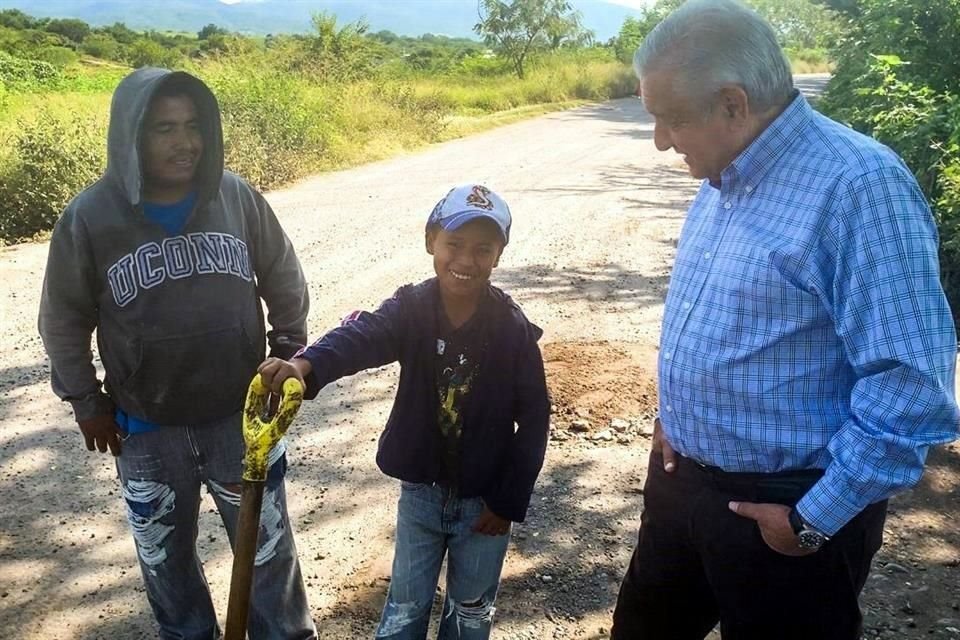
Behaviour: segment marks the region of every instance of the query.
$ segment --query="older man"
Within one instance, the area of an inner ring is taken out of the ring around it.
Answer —
[[[929,446],[956,438],[959,414],[952,394],[956,351],[955,330],[938,274],[937,232],[929,209],[909,169],[890,149],[817,113],[793,87],[790,67],[768,23],[734,0],[691,0],[668,17],[646,38],[634,58],[645,106],[655,119],[654,140],[659,151],[675,150],[703,183],[689,211],[679,243],[663,320],[659,366],[660,411],[649,468],[638,545],[623,583],[614,616],[614,639],[702,640],[719,620],[724,640],[857,639],[863,622],[857,600],[882,537],[887,497],[918,482]]]

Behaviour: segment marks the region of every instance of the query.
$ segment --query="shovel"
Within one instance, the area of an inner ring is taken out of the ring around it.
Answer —
[[[244,459],[243,482],[236,533],[233,565],[224,640],[244,640],[246,632],[263,494],[268,470],[267,466],[268,454],[280,440],[292,422],[303,400],[303,388],[296,379],[291,378],[284,381],[279,408],[269,421],[263,421],[268,411],[270,391],[263,383],[258,373],[250,383],[243,414],[243,435],[246,447]]]

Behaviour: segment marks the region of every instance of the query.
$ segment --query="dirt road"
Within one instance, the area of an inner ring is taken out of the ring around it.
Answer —
[[[554,437],[527,522],[515,529],[499,603],[496,639],[605,638],[618,584],[634,542],[649,444],[647,429],[655,398],[653,371],[663,298],[683,213],[697,187],[675,155],[655,153],[651,123],[637,100],[626,99],[538,118],[392,160],[315,178],[268,195],[303,261],[312,288],[311,335],[316,336],[353,309],[373,307],[400,284],[432,275],[422,242],[423,221],[433,205],[455,182],[481,180],[503,194],[516,214],[512,240],[493,276],[546,331],[542,343],[557,407]],[[3,349],[0,362],[0,637],[74,639],[155,637],[119,498],[112,459],[86,452],[68,411],[48,392],[48,368],[34,327],[46,247],[38,243],[0,250]],[[304,409],[290,438],[289,496],[311,603],[323,639],[371,638],[389,577],[396,484],[373,466],[375,440],[389,410],[397,369],[390,366],[339,382]],[[895,638],[960,637],[960,534],[953,522],[960,500],[960,447],[938,451],[922,488],[896,502],[888,525],[887,542],[866,592],[868,635]],[[225,534],[207,497],[202,507],[200,547],[218,610],[224,615],[230,564]],[[815,93],[823,80],[804,78],[800,85]],[[586,420],[585,432],[570,430],[573,419]]]

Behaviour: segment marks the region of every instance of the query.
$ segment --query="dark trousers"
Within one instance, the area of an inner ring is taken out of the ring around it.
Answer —
[[[729,500],[794,505],[823,473],[818,470],[769,474],[726,473],[681,457],[673,474],[665,473],[661,455],[652,453],[644,493],[645,502],[637,545],[623,581],[614,614],[612,640],[701,640],[720,622],[723,640],[858,640],[863,623],[857,599],[868,574],[872,558],[881,545],[887,501],[870,505],[814,554],[792,558],[773,551],[763,541],[757,524],[728,510]]]

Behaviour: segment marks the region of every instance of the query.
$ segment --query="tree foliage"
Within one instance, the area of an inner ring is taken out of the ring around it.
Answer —
[[[523,78],[528,60],[539,52],[562,47],[582,45],[591,41],[593,34],[583,28],[581,15],[575,11],[567,0],[480,0],[478,8],[479,21],[473,28],[496,53],[510,61],[518,78]]]
[[[82,43],[87,36],[91,34],[91,27],[84,21],[77,19],[55,19],[49,21],[44,28],[47,32],[59,34],[76,45]]]
[[[215,24],[211,23],[206,25],[198,32],[197,36],[199,40],[206,40],[214,36],[225,36],[230,32],[226,29],[218,26]]]
[[[641,17],[627,17],[624,22],[617,37],[613,40],[612,44],[618,58],[624,62],[630,63],[634,53],[648,33],[671,12],[682,4],[684,0],[658,0],[654,5],[643,11]]]
[[[35,29],[41,28],[45,21],[34,18],[17,9],[8,9],[6,10],[0,10],[0,26],[18,30]]]
[[[286,69],[320,80],[335,82],[354,80],[370,76],[381,57],[383,45],[375,39],[367,36],[368,26],[363,20],[339,26],[335,14],[320,12],[312,17],[313,33],[308,36],[275,37],[271,46],[278,51],[278,55]]]
[[[804,50],[825,49],[834,45],[842,33],[844,21],[828,7],[813,0],[744,0],[750,6],[770,24],[777,35],[781,46],[790,50]],[[658,0],[652,6],[644,10],[639,18],[627,17],[618,35],[612,43],[619,59],[628,63],[645,36],[671,12],[682,4],[684,0]]]

